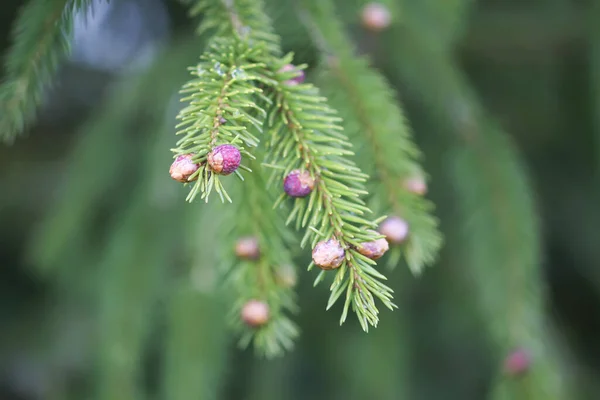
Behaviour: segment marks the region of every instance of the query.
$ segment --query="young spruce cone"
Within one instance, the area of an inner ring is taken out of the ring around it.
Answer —
[[[284,179],[283,187],[286,194],[292,197],[304,197],[310,194],[314,187],[315,181],[311,176],[308,171],[296,169],[291,171]]]
[[[331,239],[327,240],[324,240],[317,243],[312,252],[312,258],[315,264],[320,268],[324,270],[330,270],[338,268],[342,265],[345,255],[345,251],[336,239]]]
[[[525,373],[529,368],[531,363],[531,359],[529,354],[526,350],[522,349],[515,350],[506,357],[504,361],[504,369],[507,375],[512,376],[519,376]]]
[[[175,180],[180,182],[185,183],[190,181],[190,176],[192,175],[199,169],[200,165],[192,161],[193,157],[193,154],[184,154],[176,157],[169,170],[170,176]],[[197,179],[196,175],[192,181]]]
[[[241,317],[244,322],[249,326],[254,328],[259,327],[265,324],[269,321],[270,316],[270,312],[269,307],[266,303],[258,300],[249,300],[243,307],[241,311]]]
[[[367,4],[363,9],[362,14],[362,23],[365,28],[373,32],[379,32],[383,30],[389,26],[391,22],[391,16],[390,12],[386,6],[380,3],[374,3],[376,2]]]
[[[224,175],[228,175],[234,172],[239,167],[241,160],[241,154],[238,148],[230,144],[218,145],[208,154],[207,158],[208,164],[213,172],[216,174]]]
[[[421,196],[426,194],[428,190],[426,181],[420,176],[415,176],[410,178],[409,178],[404,182],[404,186],[406,190],[417,195]]]
[[[359,253],[373,260],[376,260],[380,258],[389,250],[389,246],[388,242],[385,238],[381,238],[373,241],[361,243],[361,245],[357,249]]]
[[[409,233],[409,227],[406,221],[396,216],[392,216],[385,219],[380,225],[378,230],[382,235],[386,236],[386,238],[390,244],[400,244],[405,241]]]
[[[248,260],[256,260],[260,257],[260,253],[259,244],[257,238],[253,237],[244,237],[239,239],[236,243],[235,248],[235,255],[241,259]]]

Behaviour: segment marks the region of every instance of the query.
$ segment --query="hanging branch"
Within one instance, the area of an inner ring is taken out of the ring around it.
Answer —
[[[558,368],[548,350],[551,335],[545,333],[543,313],[543,289],[540,285],[538,226],[528,184],[524,178],[525,173],[512,151],[510,143],[495,127],[481,126],[485,131],[485,136],[478,134],[472,138],[468,145],[456,151],[453,158],[453,173],[460,197],[461,211],[466,221],[464,227],[465,241],[468,247],[465,257],[476,281],[481,283],[477,291],[484,307],[496,317],[492,319],[491,332],[507,360],[498,370],[494,399],[512,399],[519,393],[526,393],[529,399],[558,399],[563,398]],[[519,382],[510,378],[527,373]],[[516,363],[509,358],[521,357],[524,361]]]
[[[220,195],[222,201],[231,200],[218,176],[233,173],[243,179],[237,168],[251,171],[248,167],[239,164],[242,157],[254,158],[243,146],[249,148],[257,146],[259,139],[249,131],[249,127],[255,127],[260,133],[266,113],[256,102],[258,100],[266,103],[270,101],[255,84],[266,80],[257,73],[265,65],[249,61],[263,52],[260,46],[250,48],[244,42],[217,38],[209,46],[208,50],[202,55],[200,64],[189,69],[197,78],[185,84],[181,92],[190,95],[181,100],[191,102],[179,114],[178,135],[185,135],[177,143],[177,148],[172,150],[177,157],[187,156],[196,167],[192,173],[172,177],[185,182],[196,181],[187,197],[187,201],[193,201],[199,192],[206,202],[213,189]]]
[[[309,227],[302,242],[303,247],[309,240],[314,248],[319,240],[339,246],[337,265],[318,265],[323,268],[340,268],[334,281],[328,308],[345,292],[346,299],[340,323],[345,321],[351,303],[364,330],[368,330],[368,325],[377,326],[379,312],[375,304],[375,297],[380,298],[386,307],[393,309],[392,290],[378,280],[386,278],[373,267],[375,262],[360,252],[364,242],[374,242],[383,237],[371,230],[377,228],[377,221],[369,221],[361,216],[370,211],[359,197],[367,194],[363,184],[367,177],[346,157],[353,154],[348,149],[347,138],[340,133],[339,118],[335,117],[315,88],[305,84],[292,87],[289,83],[299,72],[285,71],[284,66],[291,61],[291,56],[278,62],[273,56],[278,50],[277,46],[270,46],[270,25],[258,27],[255,33],[251,26],[252,16],[263,15],[260,2],[237,0],[211,4],[203,2],[198,3],[196,10],[204,10],[208,14],[203,29],[214,28],[225,35],[228,31],[252,48],[272,49],[265,51],[257,51],[245,59],[254,61],[257,68],[263,68],[262,75],[253,77],[254,82],[260,82],[266,86],[275,103],[270,112],[271,149],[265,163],[277,168],[271,178],[283,178],[282,171],[288,174],[300,167],[305,168],[315,182],[315,189],[309,200],[297,198],[287,223],[295,218],[297,227]],[[195,172],[200,178],[196,188],[208,187],[211,174],[205,177],[201,172]],[[200,166],[199,171],[207,171],[200,156],[195,155],[192,161]],[[217,106],[210,109],[212,115],[220,116]],[[197,127],[206,122],[193,118]],[[194,148],[194,153],[201,151],[208,152],[205,148]],[[261,100],[268,104],[271,100],[261,95]],[[202,139],[195,138],[189,142],[195,144]],[[320,273],[317,282],[324,278],[324,273]],[[206,92],[197,97],[206,99]],[[191,146],[181,154],[189,153]],[[254,107],[254,111],[259,112],[260,107]],[[199,106],[193,112],[201,111]]]
[[[374,268],[375,262],[356,250],[365,242],[374,242],[382,237],[372,230],[377,227],[377,221],[371,221],[362,216],[371,212],[360,197],[367,194],[363,183],[369,178],[347,157],[353,155],[348,140],[341,132],[340,119],[327,104],[316,88],[309,84],[289,84],[291,72],[284,72],[281,68],[291,62],[291,55],[283,59],[270,74],[279,83],[273,87],[274,107],[270,112],[269,126],[271,137],[265,165],[275,167],[270,181],[280,180],[295,170],[306,170],[314,182],[314,190],[306,197],[296,199],[287,221],[288,224],[295,220],[297,228],[307,228],[301,244],[303,248],[309,241],[313,249],[313,267],[317,242],[326,243],[332,239],[343,249],[343,260],[340,265],[320,266],[327,269],[340,267],[332,284],[327,310],[345,293],[346,298],[340,322],[344,322],[351,304],[364,330],[368,331],[368,325],[377,326],[379,313],[373,298],[378,297],[388,309],[393,309],[392,290],[379,281],[387,279]],[[326,272],[322,271],[317,278],[315,284],[322,280]],[[279,198],[276,206],[287,197],[284,192]]]
[[[300,331],[286,314],[297,310],[293,285],[295,271],[287,246],[295,240],[287,229],[279,224],[282,219],[278,212],[264,206],[273,202],[262,175],[261,166],[251,160],[252,172],[246,178],[246,183],[237,189],[237,196],[244,200],[236,203],[228,213],[231,221],[221,224],[232,228],[227,236],[237,239],[235,245],[228,247],[220,263],[226,265],[225,274],[237,300],[232,310],[232,324],[240,336],[240,347],[246,347],[252,343],[257,353],[268,358],[274,357],[291,348]],[[279,55],[279,37],[273,33],[269,19],[262,11],[262,1],[233,0],[218,1],[199,1],[192,8],[191,15],[203,14],[203,19],[199,31],[203,33],[209,31],[216,36],[235,37],[239,44],[253,50],[247,54],[246,62],[254,62],[257,71],[262,71],[272,55]],[[260,89],[255,87],[253,92],[247,91],[249,96],[254,96],[257,105],[247,112],[257,122],[264,119],[263,107],[269,107],[271,100],[263,95]],[[254,84],[261,82],[265,87],[276,83],[263,74],[254,78]],[[263,127],[253,123],[249,128],[260,133]],[[229,116],[224,116],[223,121],[229,127]]]
[[[252,343],[257,354],[270,358],[276,357],[293,348],[294,341],[299,334],[298,328],[287,314],[297,312],[296,297],[294,291],[296,272],[288,249],[296,240],[289,230],[282,224],[283,219],[279,212],[268,206],[274,202],[269,191],[265,190],[266,184],[259,165],[255,161],[254,170],[245,183],[239,187],[238,197],[245,198],[243,202],[236,203],[237,207],[230,215],[230,220],[222,225],[232,227],[226,237],[234,238],[236,242],[227,247],[224,259],[230,258],[233,252],[236,255],[224,272],[237,300],[232,310],[231,320],[234,328],[241,337],[239,343],[243,349]]]
[[[34,120],[37,109],[42,100],[43,92],[46,86],[53,78],[64,55],[69,53],[74,15],[78,12],[86,13],[90,0],[30,0],[22,9],[13,28],[12,37],[13,44],[6,57],[4,80],[0,86],[0,140],[10,143]]]
[[[434,262],[443,241],[438,230],[438,221],[432,214],[434,204],[422,197],[426,188],[425,177],[419,164],[422,154],[413,141],[409,126],[402,109],[385,78],[369,66],[366,58],[357,56],[352,44],[345,34],[331,3],[313,0],[304,2],[306,8],[299,6],[299,15],[325,60],[319,81],[326,92],[331,103],[343,112],[344,126],[354,142],[358,142],[361,149],[365,148],[373,162],[368,164],[368,173],[378,178],[370,185],[372,193],[384,194],[387,201],[378,207],[384,212],[400,217],[407,222],[410,232],[406,241],[402,243],[407,262],[413,273],[420,273],[423,267]],[[391,265],[396,265],[397,257],[390,257]],[[401,246],[394,246],[393,250],[400,250]]]
[[[260,134],[266,113],[257,103],[268,105],[271,101],[263,95],[257,84],[268,85],[273,83],[264,80],[264,75],[255,73],[266,65],[253,61],[272,54],[279,54],[279,37],[273,33],[269,19],[262,11],[262,1],[236,0],[207,1],[201,0],[193,4],[190,10],[192,16],[203,14],[203,19],[198,30],[200,34],[210,31],[216,37],[202,58],[203,62],[189,69],[197,78],[184,86],[182,93],[192,93],[184,99],[192,103],[180,113],[179,117],[182,121],[177,128],[186,127],[177,133],[186,135],[174,150],[176,155],[174,179],[185,183],[197,180],[186,199],[192,202],[199,192],[206,202],[213,188],[223,200],[232,201],[217,175],[234,172],[242,178],[237,170],[241,153],[251,158],[250,152],[238,148],[239,142],[254,148],[260,140],[246,129],[252,124]],[[215,170],[211,157],[216,147],[221,158]],[[227,149],[230,155],[220,150],[222,144],[235,146]],[[232,166],[227,168],[228,161]],[[242,165],[242,169],[250,170]]]
[[[263,11],[263,0],[198,0],[190,7],[190,16],[195,17],[202,14],[202,21],[198,29],[198,34],[204,34],[208,32],[215,36],[228,37],[235,37],[246,42],[252,46],[260,43],[269,54],[277,55],[281,53],[279,36],[274,33],[270,19]]]
[[[543,304],[545,295],[540,276],[539,229],[527,174],[508,136],[490,121],[466,81],[447,54],[441,53],[436,46],[419,37],[415,32],[403,31],[402,41],[393,43],[397,51],[389,61],[402,67],[396,70],[415,87],[415,92],[427,97],[420,98],[438,122],[457,135],[452,139],[456,150],[448,155],[453,167],[449,171],[458,200],[461,229],[464,233],[462,256],[462,264],[473,288],[474,295],[486,315],[490,315],[488,329],[501,353],[507,356],[515,350],[524,349],[532,359],[525,377],[516,380],[503,365],[498,365],[495,398],[514,398],[520,395],[535,399],[553,399],[564,398],[559,369],[550,346],[552,339],[544,320]],[[424,75],[418,72],[432,67],[436,72]],[[428,95],[434,87],[435,96]]]

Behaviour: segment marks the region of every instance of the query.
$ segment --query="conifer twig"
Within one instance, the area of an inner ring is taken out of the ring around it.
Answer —
[[[425,265],[433,263],[442,244],[441,236],[437,228],[439,222],[431,213],[434,207],[432,203],[421,196],[410,191],[404,183],[415,177],[425,180],[425,176],[418,163],[423,156],[412,140],[412,135],[401,106],[393,94],[385,78],[369,66],[366,58],[357,56],[354,47],[343,31],[342,26],[331,3],[312,0],[303,2],[303,6],[296,2],[297,8],[302,21],[325,59],[324,68],[320,81],[330,100],[338,109],[347,111],[343,114],[345,130],[368,151],[373,161],[369,173],[379,178],[376,185],[371,185],[376,193],[384,193],[388,203],[382,208],[406,220],[410,228],[410,235],[404,247],[408,264],[413,273],[419,273]]]
[[[297,228],[306,228],[301,246],[310,243],[312,248],[320,240],[335,238],[345,250],[345,260],[336,274],[331,290],[328,309],[345,293],[346,298],[340,323],[344,323],[351,303],[364,331],[368,331],[368,325],[377,326],[379,313],[373,298],[378,297],[388,309],[396,308],[392,301],[392,290],[379,281],[386,278],[374,268],[376,263],[360,254],[356,249],[361,243],[375,240],[381,237],[372,230],[378,225],[362,216],[371,212],[360,197],[367,194],[363,183],[368,177],[347,157],[352,155],[347,138],[341,133],[340,118],[335,115],[335,111],[328,107],[314,86],[307,84],[288,86],[285,81],[290,78],[284,73],[278,72],[282,66],[292,61],[289,55],[271,72],[279,84],[273,87],[275,93],[275,108],[271,112],[269,123],[271,134],[267,164],[278,165],[284,168],[274,170],[272,177],[278,180],[293,169],[302,168],[308,171],[315,180],[315,188],[308,198],[296,198],[287,223],[295,220]],[[322,270],[315,283],[319,282],[325,277]],[[283,193],[276,204],[284,200]]]
[[[453,167],[449,171],[458,200],[461,229],[464,233],[462,255],[462,264],[484,313],[490,315],[488,329],[503,356],[518,347],[528,349],[534,361],[526,377],[518,382],[507,378],[502,365],[498,365],[495,399],[510,399],[521,394],[529,398],[552,399],[564,398],[559,369],[550,347],[551,335],[545,326],[543,304],[545,296],[540,280],[539,228],[527,174],[508,136],[489,120],[465,79],[448,55],[441,53],[437,47],[428,43],[413,32],[405,32],[404,40],[397,46],[403,56],[395,55],[390,60],[403,66],[398,70],[426,95],[434,84],[436,95],[422,99],[427,105],[428,111],[437,116],[442,124],[457,134],[454,139],[455,151],[448,155]],[[436,70],[434,74],[428,72],[426,76],[416,72],[430,66]]]
[[[196,0],[190,10],[190,16],[202,15],[203,18],[198,30],[199,34],[210,31],[216,36],[229,37],[233,36],[247,43],[252,46],[261,43],[269,54],[276,55],[281,54],[279,36],[275,34],[269,17],[263,12],[263,0]]]
[[[316,180],[316,187],[309,199],[297,199],[288,219],[288,223],[295,219],[297,227],[307,227],[301,246],[310,241],[313,248],[319,239],[335,237],[345,250],[345,260],[341,266],[331,287],[331,296],[327,309],[343,294],[347,295],[341,319],[344,323],[351,303],[364,330],[368,330],[368,325],[377,326],[379,313],[373,297],[379,297],[386,307],[393,309],[391,289],[380,282],[385,277],[374,268],[375,262],[360,254],[356,249],[361,243],[375,240],[382,237],[368,228],[375,229],[377,223],[361,217],[370,211],[359,197],[367,194],[362,182],[368,178],[346,157],[353,154],[348,148],[347,138],[340,133],[339,118],[335,117],[315,88],[308,85],[300,85],[293,89],[285,85],[290,73],[279,73],[280,69],[287,63],[291,62],[291,57],[278,61],[272,57],[278,53],[278,40],[272,40],[271,25],[264,22],[262,26],[252,26],[257,21],[269,21],[262,11],[262,1],[238,0],[233,3],[228,1],[210,3],[203,1],[198,2],[194,11],[201,10],[207,14],[206,21],[200,26],[202,31],[214,29],[220,34],[231,34],[239,38],[239,26],[247,26],[250,30],[242,41],[252,48],[259,46],[268,51],[257,51],[255,58],[247,57],[248,61],[257,60],[263,67],[262,79],[254,78],[269,88],[276,104],[271,108],[269,125],[271,132],[270,152],[264,163],[277,166],[272,176],[280,176],[282,170],[289,172],[295,167],[304,166]],[[324,272],[317,277],[317,282],[324,278]]]
[[[35,117],[37,109],[42,100],[43,92],[54,76],[64,55],[70,51],[70,45],[74,15],[76,11],[85,12],[90,2],[89,0],[29,0],[20,12],[12,32],[13,43],[6,57],[4,80],[0,86],[0,139],[10,144]]]
[[[253,170],[244,184],[239,186],[236,196],[245,200],[235,204],[229,215],[229,223],[223,224],[230,227],[230,232],[227,236],[239,240],[257,241],[257,259],[245,259],[238,254],[236,258],[224,272],[237,300],[232,310],[232,324],[240,336],[239,346],[245,349],[251,342],[257,354],[270,358],[282,355],[286,351],[291,350],[299,333],[297,325],[287,315],[298,311],[294,289],[296,277],[292,258],[288,249],[295,240],[294,236],[282,223],[283,219],[279,212],[265,205],[273,204],[271,193],[266,189],[266,184],[260,166],[256,160],[250,164]],[[255,300],[260,301],[267,305],[269,314],[268,320],[264,325],[253,327],[245,325],[240,319],[243,307],[249,302]],[[232,253],[234,246],[226,248],[226,259]]]
[[[199,164],[200,168],[189,178],[196,180],[186,200],[191,201],[200,193],[203,200],[207,201],[213,189],[220,195],[222,201],[231,200],[217,174],[213,173],[207,162],[208,155],[217,145],[226,144],[236,145],[242,154],[249,158],[254,157],[245,149],[258,146],[259,139],[251,133],[249,128],[253,127],[260,132],[266,113],[263,108],[256,104],[257,99],[269,104],[269,99],[262,95],[262,91],[255,84],[265,79],[255,72],[265,65],[251,62],[264,50],[259,46],[250,49],[245,43],[233,40],[216,38],[210,45],[208,49],[202,56],[201,61],[197,66],[189,68],[195,79],[185,84],[180,92],[189,95],[181,101],[189,101],[189,105],[180,111],[178,117],[181,121],[177,126],[179,135],[183,135],[173,150],[176,156],[187,154],[193,154],[193,162]],[[241,165],[242,169],[250,171],[248,167]]]

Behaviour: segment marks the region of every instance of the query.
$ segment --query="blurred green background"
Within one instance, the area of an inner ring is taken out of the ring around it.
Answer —
[[[388,274],[400,308],[397,312],[382,311],[380,326],[365,335],[353,319],[339,328],[337,311],[324,312],[328,291],[312,287],[313,275],[301,272],[299,288],[301,337],[294,352],[273,361],[256,360],[251,351],[239,351],[224,326],[226,292],[210,295],[214,284],[214,219],[220,208],[183,202],[186,190],[172,183],[167,174],[174,137],[174,117],[179,107],[177,91],[187,78],[185,67],[196,62],[204,41],[191,35],[196,25],[177,2],[156,0],[117,0],[96,3],[92,19],[77,18],[73,54],[60,71],[58,82],[48,90],[39,120],[26,137],[0,151],[0,400],[87,399],[98,395],[105,399],[344,399],[485,400],[501,357],[482,325],[495,316],[482,313],[460,262],[461,240],[457,232],[455,182],[447,180],[447,138],[457,132],[444,116],[452,79],[435,57],[449,53],[486,109],[516,141],[529,169],[543,229],[543,283],[548,289],[547,318],[555,331],[571,399],[600,399],[600,319],[599,172],[600,128],[600,0],[397,0],[396,27],[377,37],[360,29],[354,1],[338,1],[342,16],[361,51],[368,54],[400,94],[432,178],[429,196],[436,202],[447,242],[439,262],[416,280],[403,266]],[[295,51],[299,60],[314,66],[318,58],[289,8],[274,0],[269,2],[286,51]],[[0,49],[9,46],[9,29],[22,1],[6,0],[0,6]],[[305,253],[298,258],[298,266],[308,265]]]

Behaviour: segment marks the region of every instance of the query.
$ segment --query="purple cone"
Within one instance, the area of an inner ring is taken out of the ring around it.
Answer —
[[[308,171],[304,171],[297,169],[291,171],[284,179],[283,185],[285,193],[292,197],[304,197],[311,193],[314,187],[315,182]]]
[[[234,172],[239,167],[241,160],[241,153],[237,147],[229,144],[225,144],[217,146],[209,153],[207,158],[209,166],[214,173],[224,175],[228,175]]]

